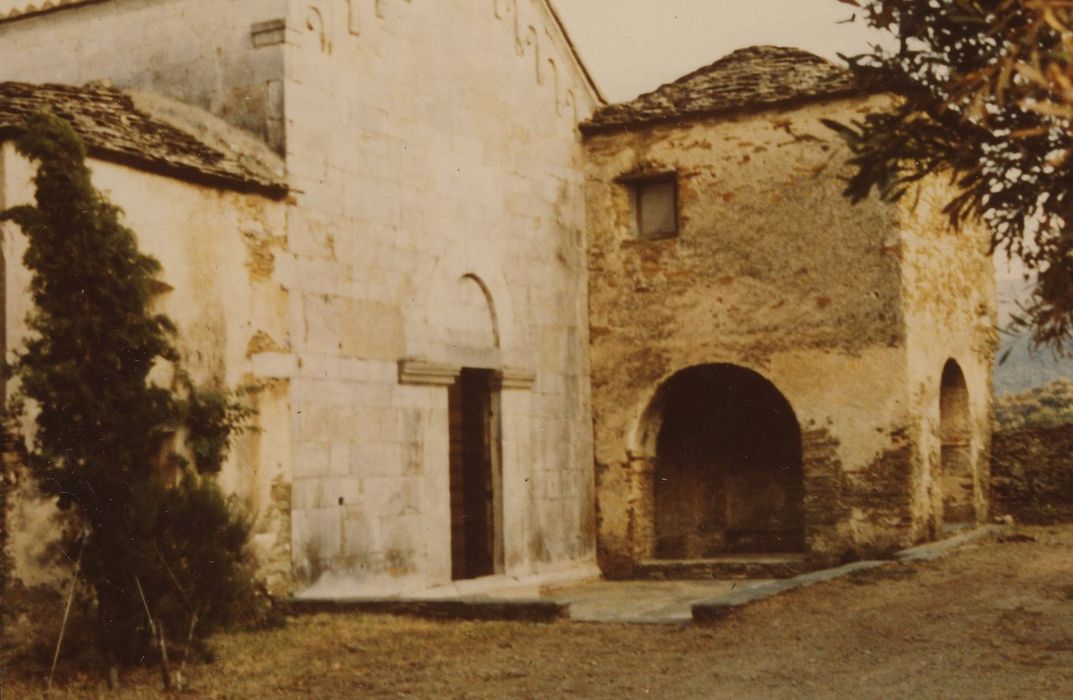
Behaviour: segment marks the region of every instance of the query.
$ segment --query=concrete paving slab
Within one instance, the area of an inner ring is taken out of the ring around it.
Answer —
[[[833,568],[810,572],[786,579],[767,578],[710,580],[678,580],[580,581],[576,578],[533,580],[509,580],[504,577],[493,577],[393,598],[302,599],[289,601],[288,611],[295,614],[315,612],[359,612],[477,620],[523,620],[541,622],[565,619],[581,622],[627,624],[682,624],[718,621],[742,606],[788,591],[836,579],[857,572],[880,567],[898,561],[931,561],[966,543],[1003,531],[1003,526],[993,525],[964,531],[943,540],[903,550],[888,560],[861,561]]]
[[[684,580],[680,581],[597,581],[546,591],[544,596],[566,606],[568,619],[585,622],[656,624],[683,624],[692,621],[692,606],[699,601],[767,584],[770,580]]]

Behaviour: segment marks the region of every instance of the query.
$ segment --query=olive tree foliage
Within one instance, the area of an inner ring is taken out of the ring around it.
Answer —
[[[1031,329],[1034,343],[1067,352],[1073,348],[1073,123],[1073,3],[1068,0],[838,0],[857,9],[860,20],[893,34],[897,41],[846,60],[866,85],[898,95],[894,108],[848,124],[827,123],[846,138],[853,152],[853,173],[846,194],[857,201],[875,190],[886,200],[897,200],[919,179],[938,174],[952,178],[957,191],[944,210],[954,225],[977,219],[989,225],[994,247],[1022,260],[1036,284],[1014,323]]]
[[[1007,394],[996,397],[994,404],[994,429],[1001,431],[1009,431],[1027,428],[1040,428],[1073,425],[1073,381],[1066,379],[1059,379],[1044,385],[1015,394]]]
[[[178,363],[173,322],[152,310],[161,264],[139,250],[135,234],[121,222],[121,212],[93,187],[82,141],[66,121],[48,112],[34,114],[16,144],[18,151],[36,165],[34,204],[7,209],[0,218],[17,224],[28,240],[23,262],[32,275],[29,291],[34,306],[28,317],[29,336],[8,369],[20,382],[11,410],[32,417],[36,427],[28,452],[28,468],[40,486],[82,524],[82,572],[96,593],[100,650],[112,659],[132,661],[144,656],[151,645],[149,615],[165,623],[176,637],[201,636],[224,624],[253,584],[246,549],[250,528],[247,518],[223,497],[211,476],[221,465],[232,435],[244,427],[252,412],[237,394],[223,389],[198,389],[179,368],[172,386],[155,386],[148,378],[157,363]],[[186,434],[194,460],[168,459],[166,445],[177,434]]]

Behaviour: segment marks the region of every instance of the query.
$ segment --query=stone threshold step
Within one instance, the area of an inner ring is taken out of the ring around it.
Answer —
[[[636,580],[714,580],[737,579],[782,579],[794,577],[817,568],[803,554],[786,555],[733,555],[704,559],[678,560],[649,560],[642,562],[634,568],[632,578]]]
[[[282,603],[284,613],[292,616],[322,613],[354,613],[392,615],[437,619],[501,621],[548,622],[567,618],[569,605],[548,599],[494,599],[482,596],[433,599],[376,598],[311,599],[293,598]]]

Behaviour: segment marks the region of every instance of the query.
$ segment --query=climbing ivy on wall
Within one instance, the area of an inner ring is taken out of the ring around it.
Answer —
[[[20,382],[10,410],[33,418],[35,429],[28,451],[28,468],[46,494],[56,498],[61,508],[72,509],[83,527],[67,544],[82,551],[82,572],[96,593],[100,650],[112,661],[135,661],[155,648],[149,631],[161,625],[177,639],[200,638],[239,615],[254,591],[247,546],[250,521],[221,493],[211,476],[220,470],[233,436],[244,428],[252,415],[242,396],[222,388],[199,389],[178,366],[174,323],[152,309],[161,267],[155,259],[139,251],[135,233],[121,223],[121,211],[93,187],[83,142],[65,120],[45,111],[31,116],[16,148],[37,166],[35,205],[10,208],[0,218],[17,224],[29,241],[23,262],[32,274],[28,338],[8,369]],[[185,434],[194,463],[162,456],[168,439]],[[174,387],[154,385],[149,374],[161,362],[176,368]]]

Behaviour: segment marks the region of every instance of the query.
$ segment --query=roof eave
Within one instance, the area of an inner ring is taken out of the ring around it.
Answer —
[[[586,122],[579,125],[580,132],[584,138],[615,132],[629,132],[635,129],[655,127],[665,125],[742,115],[799,107],[809,104],[861,97],[865,97],[885,92],[884,90],[861,87],[855,87],[826,93],[813,95],[802,95],[775,101],[702,110],[687,111],[677,114],[666,116],[598,124]]]
[[[287,185],[280,183],[272,183],[251,179],[239,178],[221,174],[208,172],[193,166],[140,157],[136,155],[118,152],[90,145],[87,150],[90,156],[96,159],[142,171],[187,182],[193,184],[217,188],[243,194],[259,195],[276,201],[283,200],[290,191]]]
[[[252,194],[278,201],[285,199],[290,192],[289,187],[285,184],[233,177],[217,173],[207,172],[197,167],[142,157],[128,153],[124,153],[87,143],[86,147],[88,156],[94,159],[193,184],[216,188],[243,194]],[[0,143],[17,139],[23,130],[18,127],[0,127]]]

